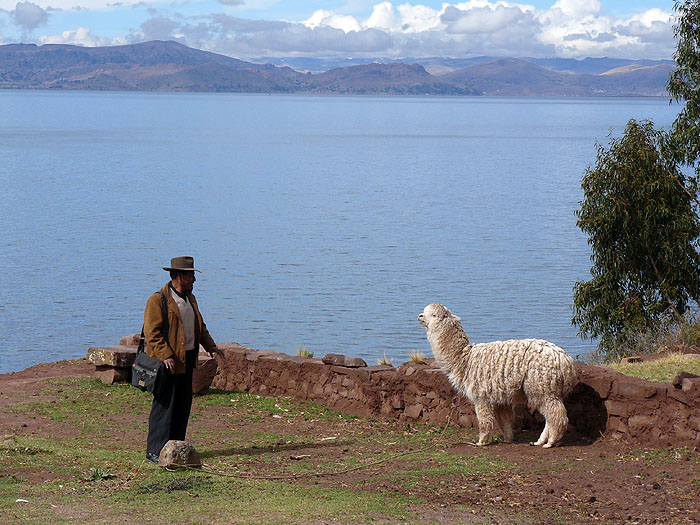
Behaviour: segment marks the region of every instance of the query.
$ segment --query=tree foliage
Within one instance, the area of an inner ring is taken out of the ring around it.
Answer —
[[[674,122],[671,133],[677,158],[688,165],[694,164],[700,157],[700,0],[687,0],[683,2],[676,2],[675,8],[679,15],[677,24],[674,29],[677,45],[674,56],[677,66],[670,76],[668,90],[676,102],[685,102],[684,106]],[[700,172],[700,166],[696,169]]]
[[[596,165],[588,168],[582,181],[584,199],[577,213],[579,227],[588,235],[592,253],[592,280],[575,283],[573,323],[579,327],[579,335],[585,338],[600,337],[599,350],[609,357],[617,356],[624,347],[628,339],[645,332],[654,332],[667,314],[679,321],[690,303],[700,299],[700,254],[697,249],[700,230],[696,198],[698,186],[695,181],[683,175],[671,155],[666,135],[654,129],[652,122],[629,120],[622,138],[611,138],[608,150],[599,144]]]

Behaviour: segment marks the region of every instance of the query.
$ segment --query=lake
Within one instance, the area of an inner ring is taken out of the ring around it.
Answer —
[[[582,197],[580,178],[596,158],[595,141],[607,144],[609,132],[619,136],[629,118],[652,119],[658,126],[669,127],[679,109],[664,99],[581,99],[301,96],[19,91],[0,91],[0,180],[3,190],[0,242],[4,299],[0,304],[0,373],[19,370],[36,363],[84,356],[89,346],[117,344],[121,336],[140,332],[146,298],[169,280],[163,269],[175,255],[193,255],[200,273],[194,291],[214,340],[293,354],[302,346],[319,358],[330,352],[364,358],[371,365],[383,356],[403,363],[414,349],[431,355],[425,332],[415,319],[427,303],[442,302],[458,315],[472,341],[536,337],[554,341],[575,357],[589,354],[596,344],[579,339],[570,321],[573,283],[588,278],[590,267],[588,241],[576,225],[575,211]]]

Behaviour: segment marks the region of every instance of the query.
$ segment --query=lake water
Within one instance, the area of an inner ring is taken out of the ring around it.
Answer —
[[[659,126],[669,126],[678,110],[665,99],[568,99],[299,96],[0,91],[0,181],[2,188],[0,251],[3,297],[0,303],[0,372],[17,371],[35,363],[84,356],[89,346],[118,344],[120,336],[140,332],[145,299],[169,279],[161,268],[175,255],[193,255],[201,271],[194,291],[214,339],[294,354],[301,345],[318,357],[330,352],[362,357],[371,365],[384,355],[400,364],[416,349],[430,355],[427,339],[416,318],[427,303],[442,302],[458,315],[472,341],[533,337],[550,339],[575,356],[589,354],[595,345],[579,339],[570,323],[573,284],[589,277],[589,250],[574,213],[582,196],[580,181],[586,167],[595,162],[595,140],[606,144],[609,132],[619,135],[629,118],[651,118]]]

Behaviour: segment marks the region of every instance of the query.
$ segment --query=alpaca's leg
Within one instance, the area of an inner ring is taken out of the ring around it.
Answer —
[[[568,423],[568,418],[565,406],[561,399],[550,399],[547,404],[547,413],[545,416],[550,429],[547,443],[542,446],[545,448],[549,448],[556,444],[564,435],[566,431]]]
[[[545,426],[540,436],[536,442],[529,443],[532,445],[535,446],[540,446],[544,444],[548,441],[550,432],[549,427],[549,422],[546,418]],[[542,410],[539,411],[542,412]]]
[[[495,418],[494,407],[488,403],[478,402],[474,405],[479,427],[479,440],[477,445],[482,446],[487,443],[493,431],[496,422]]]
[[[549,398],[539,407],[539,411],[544,415],[546,422],[545,427],[539,439],[532,445],[541,446],[544,448],[550,448],[560,440],[565,433],[568,423],[567,411],[561,399],[554,398]]]
[[[512,442],[513,436],[513,432],[514,412],[512,406],[500,406],[496,408],[496,417],[499,425],[503,433],[505,442]]]

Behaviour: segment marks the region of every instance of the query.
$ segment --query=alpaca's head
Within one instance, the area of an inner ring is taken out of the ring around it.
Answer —
[[[445,307],[438,303],[433,303],[425,307],[424,311],[418,317],[420,324],[426,329],[428,338],[434,355],[443,366],[450,361],[451,357],[461,355],[464,348],[469,345],[469,341],[462,327],[459,317],[453,314]]]
[[[444,306],[438,303],[432,303],[425,307],[424,311],[418,316],[418,320],[420,323],[429,333],[438,331],[444,325],[460,321],[460,318],[453,314]]]

